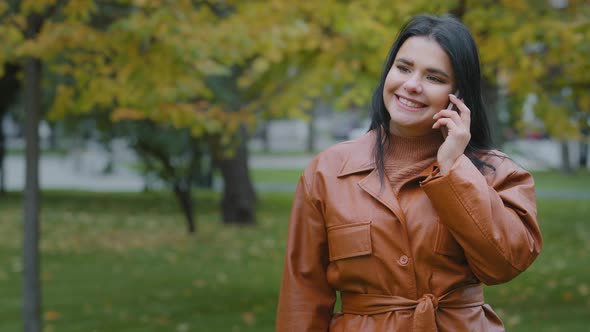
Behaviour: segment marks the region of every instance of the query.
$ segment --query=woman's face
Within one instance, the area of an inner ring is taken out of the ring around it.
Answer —
[[[447,55],[437,42],[427,37],[414,36],[407,39],[402,45],[386,78],[383,93],[384,103],[391,117],[390,128],[391,133],[400,136],[423,136],[432,132],[432,125],[436,122],[433,118],[434,114],[448,106],[450,93],[454,93],[455,82],[452,65]]]

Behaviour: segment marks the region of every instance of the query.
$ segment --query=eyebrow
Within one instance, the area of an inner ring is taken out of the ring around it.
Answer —
[[[428,67],[430,68],[426,68],[426,71],[431,73],[438,74],[447,78],[450,79],[450,76],[444,71],[436,68]],[[400,58],[396,59],[396,62],[400,62],[407,65],[412,66],[414,65],[414,62],[410,60],[403,58]]]

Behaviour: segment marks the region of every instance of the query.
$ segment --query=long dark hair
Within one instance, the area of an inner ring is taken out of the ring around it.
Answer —
[[[372,97],[371,108],[371,122],[370,129],[375,131],[374,157],[381,180],[385,178],[384,171],[385,148],[389,143],[391,137],[389,129],[390,117],[383,100],[384,85],[388,73],[402,44],[409,38],[413,36],[427,37],[437,42],[442,49],[446,52],[452,64],[456,85],[465,103],[471,110],[471,123],[470,127],[471,139],[464,153],[481,172],[486,167],[494,168],[482,160],[481,156],[492,148],[492,142],[490,130],[481,95],[481,77],[478,50],[475,42],[469,31],[460,21],[449,15],[445,15],[440,17],[422,14],[415,16],[404,24],[390,50],[386,60],[380,82]]]

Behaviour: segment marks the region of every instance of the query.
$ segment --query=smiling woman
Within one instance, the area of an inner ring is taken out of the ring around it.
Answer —
[[[504,331],[502,321],[484,301],[483,284],[498,284],[512,279],[528,268],[540,252],[542,241],[538,225],[533,177],[500,152],[491,148],[490,136],[481,97],[480,72],[477,48],[471,35],[464,25],[452,17],[419,15],[404,25],[387,58],[381,79],[373,95],[371,128],[367,134],[355,140],[335,145],[318,154],[307,167],[300,178],[292,208],[277,318],[277,331]],[[333,313],[337,291],[341,294],[342,312]],[[450,93],[459,90],[462,100]],[[458,111],[448,108],[449,101]],[[440,131],[446,127],[445,137]]]

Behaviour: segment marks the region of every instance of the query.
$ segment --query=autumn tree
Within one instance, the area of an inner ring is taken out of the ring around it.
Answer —
[[[588,119],[590,101],[588,94],[589,73],[588,69],[590,24],[588,22],[590,3],[580,0],[567,2],[528,0],[506,1],[418,1],[392,4],[384,1],[327,1],[317,2],[251,1],[241,6],[237,14],[219,23],[220,31],[225,31],[226,26],[243,27],[224,39],[224,43],[247,46],[257,50],[250,56],[238,81],[239,86],[246,91],[254,91],[249,106],[269,116],[287,116],[304,117],[318,97],[339,109],[356,106],[365,108],[377,83],[383,60],[402,22],[412,15],[424,12],[436,14],[452,13],[464,22],[474,34],[479,45],[483,71],[484,96],[498,143],[502,141],[499,114],[503,113],[518,121],[521,115],[522,103],[527,95],[537,95],[539,100],[534,109],[552,137],[562,140],[571,138],[580,139],[580,126],[586,122],[574,119]],[[514,108],[505,108],[510,103]]]
[[[213,55],[224,52],[214,47],[206,26],[214,24],[218,17],[211,9],[194,4],[189,1],[128,3],[124,1],[113,1],[117,6],[117,15],[113,15],[110,8],[88,1],[77,5],[77,19],[54,22],[41,35],[35,47],[43,50],[42,54],[54,73],[66,78],[58,87],[50,115],[52,119],[89,114],[97,110],[109,113],[112,122],[132,122],[152,126],[158,131],[187,130],[196,139],[207,142],[215,138],[214,146],[219,148],[215,153],[221,165],[235,165],[235,159],[243,172],[238,181],[225,180],[224,198],[231,192],[230,199],[234,204],[224,204],[224,220],[232,222],[253,222],[253,212],[243,213],[244,209],[253,211],[252,187],[247,169],[247,159],[236,153],[235,145],[241,142],[235,139],[240,127],[249,122],[252,116],[228,103],[211,89],[207,85],[206,78],[227,74],[229,65],[219,63]],[[187,218],[189,231],[195,228],[190,217],[192,210],[190,195],[191,187],[187,178],[172,180],[168,171],[163,179],[169,181]],[[132,144],[141,156],[151,155],[147,160],[157,160],[161,169],[170,169],[172,156],[163,154],[161,149],[150,145],[146,135],[141,142]],[[234,191],[231,187],[251,189]],[[235,174],[232,170],[221,174]]]
[[[27,45],[29,52],[39,54],[52,72],[68,79],[58,85],[51,113],[53,120],[74,114],[87,114],[95,110],[110,112],[112,121],[150,121],[160,126],[189,129],[195,138],[206,137],[216,149],[214,155],[225,179],[225,190],[222,204],[224,220],[250,222],[254,220],[254,192],[248,176],[246,141],[248,124],[252,124],[254,115],[303,117],[317,99],[325,100],[340,108],[365,104],[371,93],[385,53],[393,36],[391,26],[396,26],[410,13],[423,9],[441,9],[425,1],[402,7],[392,13],[379,10],[386,2],[380,1],[364,3],[329,1],[318,3],[291,3],[284,1],[265,1],[212,3],[183,1],[154,1],[135,2],[117,1],[96,4],[92,1],[78,2],[59,2],[63,9],[63,19],[50,21],[35,43]]]
[[[39,273],[39,219],[40,199],[38,171],[39,147],[38,127],[41,111],[40,107],[41,99],[41,74],[42,64],[40,58],[35,54],[27,52],[18,45],[26,45],[34,42],[38,36],[47,17],[51,16],[54,6],[40,6],[32,1],[26,1],[20,4],[15,1],[8,1],[0,4],[0,14],[1,19],[0,32],[4,48],[0,55],[0,69],[7,62],[18,63],[22,66],[24,74],[25,119],[26,159],[26,172],[24,196],[23,251],[23,327],[26,332],[35,332],[41,330],[40,312],[41,308],[41,295]]]
[[[590,55],[590,23],[588,19],[590,11],[590,4],[586,1],[545,1],[522,0],[514,1],[491,2],[478,5],[468,6],[465,16],[465,22],[473,29],[481,48],[481,55],[488,77],[504,77],[509,97],[523,101],[527,95],[535,95],[538,100],[534,107],[538,117],[542,119],[549,134],[562,142],[563,150],[567,156],[567,139],[582,139],[580,135],[582,122],[574,121],[576,117],[587,117],[590,112],[590,99],[587,91],[590,84],[589,64],[587,60]],[[563,161],[564,169],[570,168],[566,157]],[[519,116],[520,109],[512,109],[513,115]]]
[[[180,206],[185,218],[188,232],[193,234],[198,228],[194,217],[195,205],[192,193],[192,188],[211,172],[211,163],[207,162],[209,153],[207,144],[203,137],[195,138],[188,130],[162,126],[154,122],[147,121],[125,121],[115,124],[113,129],[117,131],[130,142],[130,146],[135,150],[141,162],[142,173],[146,176],[151,176],[171,186],[173,192]]]

